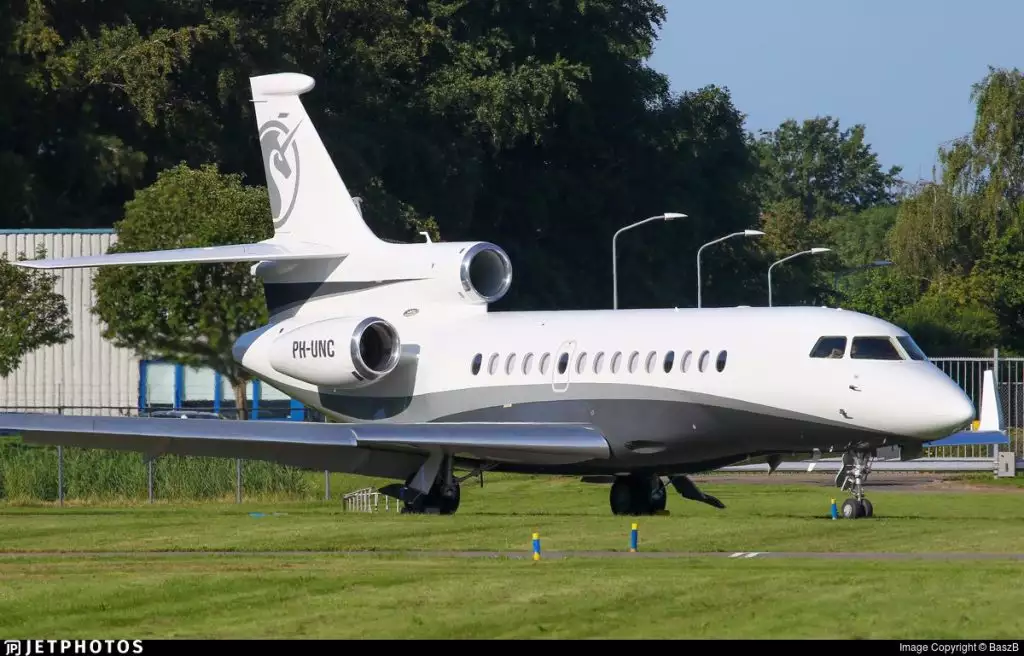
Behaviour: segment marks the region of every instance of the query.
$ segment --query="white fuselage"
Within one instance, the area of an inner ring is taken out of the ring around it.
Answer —
[[[949,434],[973,418],[973,404],[955,383],[927,360],[915,360],[899,340],[916,349],[906,332],[882,320],[840,309],[810,307],[460,313],[443,307],[427,307],[407,317],[404,313],[363,311],[393,324],[403,346],[402,365],[379,381],[359,388],[324,388],[282,374],[270,365],[267,354],[274,337],[315,319],[299,314],[252,336],[240,362],[266,382],[341,421],[579,421],[597,424],[615,445],[653,440],[679,460],[689,444],[705,458],[726,457],[731,453],[839,447],[857,439],[889,444],[901,440],[922,442]],[[884,338],[894,359],[865,359],[850,356],[855,340],[861,337]],[[847,338],[840,358],[810,357],[821,337]]]

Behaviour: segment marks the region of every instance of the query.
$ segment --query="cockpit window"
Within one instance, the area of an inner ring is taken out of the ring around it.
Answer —
[[[924,353],[910,336],[900,336],[896,338],[912,360],[919,361],[927,360],[927,356]]]
[[[896,348],[890,337],[884,336],[872,336],[868,337],[855,337],[852,342],[851,351],[851,358],[856,359],[879,360],[902,360],[902,357]]]
[[[815,358],[819,358],[838,359],[843,357],[846,349],[847,338],[843,336],[824,336],[819,339],[810,353],[810,357]]]

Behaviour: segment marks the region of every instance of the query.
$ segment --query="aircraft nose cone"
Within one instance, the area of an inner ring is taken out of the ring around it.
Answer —
[[[937,405],[934,416],[937,432],[944,436],[951,434],[967,427],[975,416],[975,407],[973,402],[955,383],[951,383],[942,395],[943,403]]]

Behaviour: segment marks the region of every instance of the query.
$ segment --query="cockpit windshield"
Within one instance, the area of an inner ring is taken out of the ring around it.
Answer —
[[[912,360],[919,361],[923,361],[927,360],[927,356],[924,353],[910,336],[900,336],[896,338]]]
[[[843,336],[823,336],[815,344],[810,354],[811,358],[839,359],[843,357],[846,350],[847,338]]]
[[[853,338],[851,348],[850,357],[854,359],[881,360],[902,360],[903,358],[889,336],[859,336]]]

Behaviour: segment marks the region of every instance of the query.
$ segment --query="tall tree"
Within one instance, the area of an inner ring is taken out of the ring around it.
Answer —
[[[446,239],[491,239],[508,249],[516,266],[516,280],[504,307],[606,307],[610,302],[610,239],[620,226],[663,211],[682,211],[692,218],[671,227],[632,233],[621,243],[623,305],[681,305],[694,301],[694,270],[686,265],[702,242],[757,221],[750,181],[756,166],[742,128],[742,118],[725,89],[711,87],[676,96],[670,93],[667,79],[644,65],[666,10],[653,0],[592,0],[586,3],[513,3],[494,0],[290,0],[252,5],[234,0],[133,2],[122,0],[16,19],[43,43],[29,59],[45,103],[25,111],[47,110],[29,128],[22,151],[30,159],[44,133],[63,143],[103,143],[102,158],[119,174],[102,184],[83,180],[67,207],[108,226],[135,189],[150,183],[159,171],[183,161],[193,168],[215,161],[220,171],[242,174],[249,184],[264,184],[249,96],[248,76],[285,70],[298,70],[316,78],[318,88],[303,99],[352,193],[365,198],[365,215],[382,237],[419,241],[419,230],[430,230]],[[763,274],[721,275],[750,260],[737,244],[727,244],[707,264],[709,291],[717,302],[741,302],[744,295],[763,294]],[[33,198],[59,197],[58,175]],[[100,156],[80,147],[67,162],[85,162]]]
[[[986,347],[998,346],[1024,352],[1024,296],[1019,291],[1024,280],[1024,182],[1024,74],[1020,70],[991,68],[987,76],[972,87],[971,96],[976,108],[975,124],[971,133],[955,141],[950,148],[939,148],[939,158],[943,168],[941,177],[918,192],[902,206],[892,233],[893,258],[904,273],[930,282],[926,295],[951,294],[956,305],[994,313],[999,335],[978,337]],[[949,332],[958,332],[956,325]]]
[[[21,361],[25,355],[41,347],[65,343],[72,338],[71,323],[65,298],[53,288],[58,276],[48,272],[28,269],[13,265],[5,252],[0,258],[0,377],[6,377],[18,369]],[[45,250],[39,249],[35,255],[37,259],[45,256]],[[24,254],[19,254],[18,260],[25,260]]]
[[[895,202],[895,187],[902,167],[894,166],[885,172],[865,139],[865,125],[858,124],[841,131],[837,119],[827,116],[805,120],[801,125],[794,120],[786,120],[775,130],[762,133],[757,144],[761,167],[758,185],[763,203],[792,198],[799,199],[805,219],[823,219]]]
[[[266,323],[268,316],[262,288],[249,271],[250,265],[244,263],[109,267],[98,270],[94,282],[98,301],[93,311],[105,322],[104,336],[118,346],[134,349],[140,357],[166,359],[194,367],[207,366],[225,376],[232,386],[240,419],[248,417],[245,389],[249,376],[232,357],[232,345],[242,334]],[[242,185],[240,176],[220,174],[212,164],[195,169],[180,165],[161,173],[157,180],[126,205],[124,219],[116,224],[118,240],[109,252],[131,252],[255,242],[272,236],[266,190]]]

